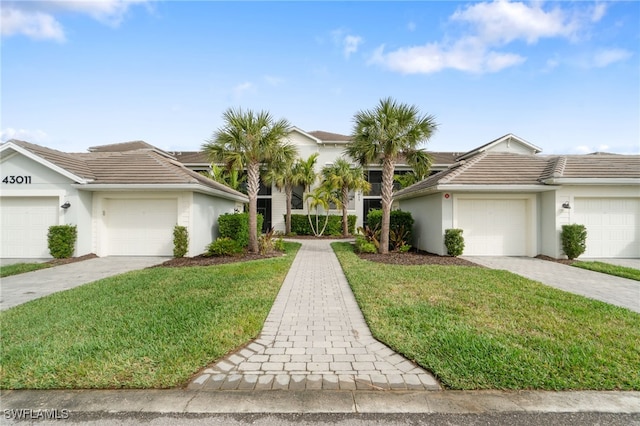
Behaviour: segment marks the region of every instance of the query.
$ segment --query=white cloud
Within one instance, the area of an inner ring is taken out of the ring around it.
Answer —
[[[267,75],[263,76],[264,80],[270,85],[275,87],[280,85],[284,83],[284,79],[279,77]]]
[[[34,39],[41,39],[39,40],[49,39],[61,42],[65,41],[65,36],[63,28],[58,21],[50,15],[39,12],[26,12],[18,9],[14,9],[9,6],[2,8],[0,24],[2,36],[11,36],[17,34],[22,34]]]
[[[348,35],[343,40],[344,49],[343,52],[346,58],[347,58],[352,54],[357,52],[359,46],[363,41],[362,37],[358,36]]]
[[[79,1],[50,0],[46,1],[4,1],[1,13],[1,20],[2,36],[24,35],[30,38],[40,40],[52,40],[61,42],[65,40],[64,28],[55,16],[61,13],[75,13],[89,16],[94,19],[111,26],[117,26],[121,23],[132,6],[138,4],[149,4],[152,0],[107,0]]]
[[[594,22],[598,22],[603,18],[605,14],[607,9],[607,5],[603,3],[596,3],[593,8],[591,16],[591,21]]]
[[[250,82],[244,82],[237,85],[233,88],[233,94],[237,97],[241,96],[254,88],[254,85]]]
[[[12,139],[22,140],[38,144],[42,144],[47,142],[50,139],[48,134],[41,130],[16,129],[11,127],[0,130],[0,141],[5,142]]]
[[[475,27],[475,32],[488,43],[504,44],[521,39],[531,44],[537,42],[539,38],[552,37],[571,37],[577,29],[577,23],[570,18],[562,9],[556,7],[548,11],[543,10],[541,3],[526,4],[519,2],[511,2],[504,0],[498,0],[490,3],[480,3],[470,6],[463,10],[459,10],[452,15],[451,20],[466,22]]]
[[[503,51],[508,44],[518,41],[533,44],[544,38],[564,38],[572,41],[576,40],[580,31],[591,23],[599,21],[606,14],[607,6],[600,3],[588,8],[563,8],[557,3],[548,7],[544,2],[513,2],[505,0],[497,0],[490,2],[474,3],[459,9],[450,16],[450,23],[462,24],[465,32],[455,37],[447,36],[441,41],[433,41],[421,45],[400,47],[387,52],[384,45],[378,47],[370,58],[369,63],[377,64],[394,71],[406,74],[417,73],[427,74],[449,69],[456,69],[464,72],[481,73],[495,72],[524,63],[527,58],[520,53]],[[623,52],[618,51],[600,55],[595,62],[604,66],[612,62],[625,59]],[[547,64],[547,71],[558,65],[556,60]]]
[[[626,60],[632,56],[632,52],[622,49],[615,48],[613,49],[609,49],[603,50],[596,52],[593,58],[593,66],[601,68],[605,67],[613,63]]]
[[[365,40],[360,36],[348,34],[342,29],[332,30],[331,34],[334,44],[341,48],[344,56],[348,59],[352,54],[357,52],[360,46]]]
[[[388,53],[384,53],[384,46],[379,47],[374,53],[370,62],[381,64],[390,69],[405,74],[422,73],[426,74],[441,71],[449,68],[471,73],[496,72],[505,68],[520,64],[527,59],[516,54],[487,51],[485,47],[475,39],[468,38],[457,41],[453,46],[444,46],[439,43],[432,43],[425,45],[399,49]]]

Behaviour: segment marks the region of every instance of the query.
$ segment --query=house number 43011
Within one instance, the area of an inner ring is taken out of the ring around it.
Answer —
[[[31,176],[6,176],[2,179],[2,183],[7,184],[31,184]]]

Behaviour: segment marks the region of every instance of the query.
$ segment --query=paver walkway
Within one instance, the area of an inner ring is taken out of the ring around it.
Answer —
[[[339,390],[441,390],[440,386],[433,376],[373,338],[369,330],[328,240],[302,240],[302,245],[283,284],[259,337],[240,351],[207,368],[190,383],[189,389],[228,390],[295,390],[316,389]]]

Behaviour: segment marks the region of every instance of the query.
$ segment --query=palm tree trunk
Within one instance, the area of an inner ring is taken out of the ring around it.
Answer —
[[[345,238],[349,236],[348,221],[348,201],[349,203],[348,194],[348,187],[343,185],[342,190],[342,233]]]
[[[393,187],[393,179],[395,164],[394,158],[384,158],[383,162],[381,194],[382,214],[382,220],[379,253],[382,254],[387,254],[389,245],[390,221],[390,216]]]
[[[291,235],[291,225],[292,203],[292,196],[293,186],[289,184],[285,185],[286,203],[286,212],[285,235]]]
[[[257,226],[257,197],[259,189],[259,172],[260,164],[257,162],[252,162],[247,165],[247,190],[249,201],[249,245],[248,250],[253,253],[258,253],[259,249],[258,245]]]

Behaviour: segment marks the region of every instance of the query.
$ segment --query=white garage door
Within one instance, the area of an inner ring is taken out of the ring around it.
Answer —
[[[492,199],[460,199],[457,203],[457,227],[463,229],[463,235],[465,243],[464,255],[522,256],[526,255],[527,234],[526,229],[526,200]]]
[[[573,223],[586,225],[587,231],[586,251],[581,257],[628,258],[640,258],[640,199],[635,198],[575,198],[574,203]]]
[[[159,256],[168,256],[173,254],[173,229],[177,222],[177,199],[108,199],[105,210],[107,230],[107,254],[112,255]]]
[[[50,258],[47,240],[48,228],[53,225],[57,225],[59,209],[57,197],[1,197],[0,202],[1,228],[0,258]]]

